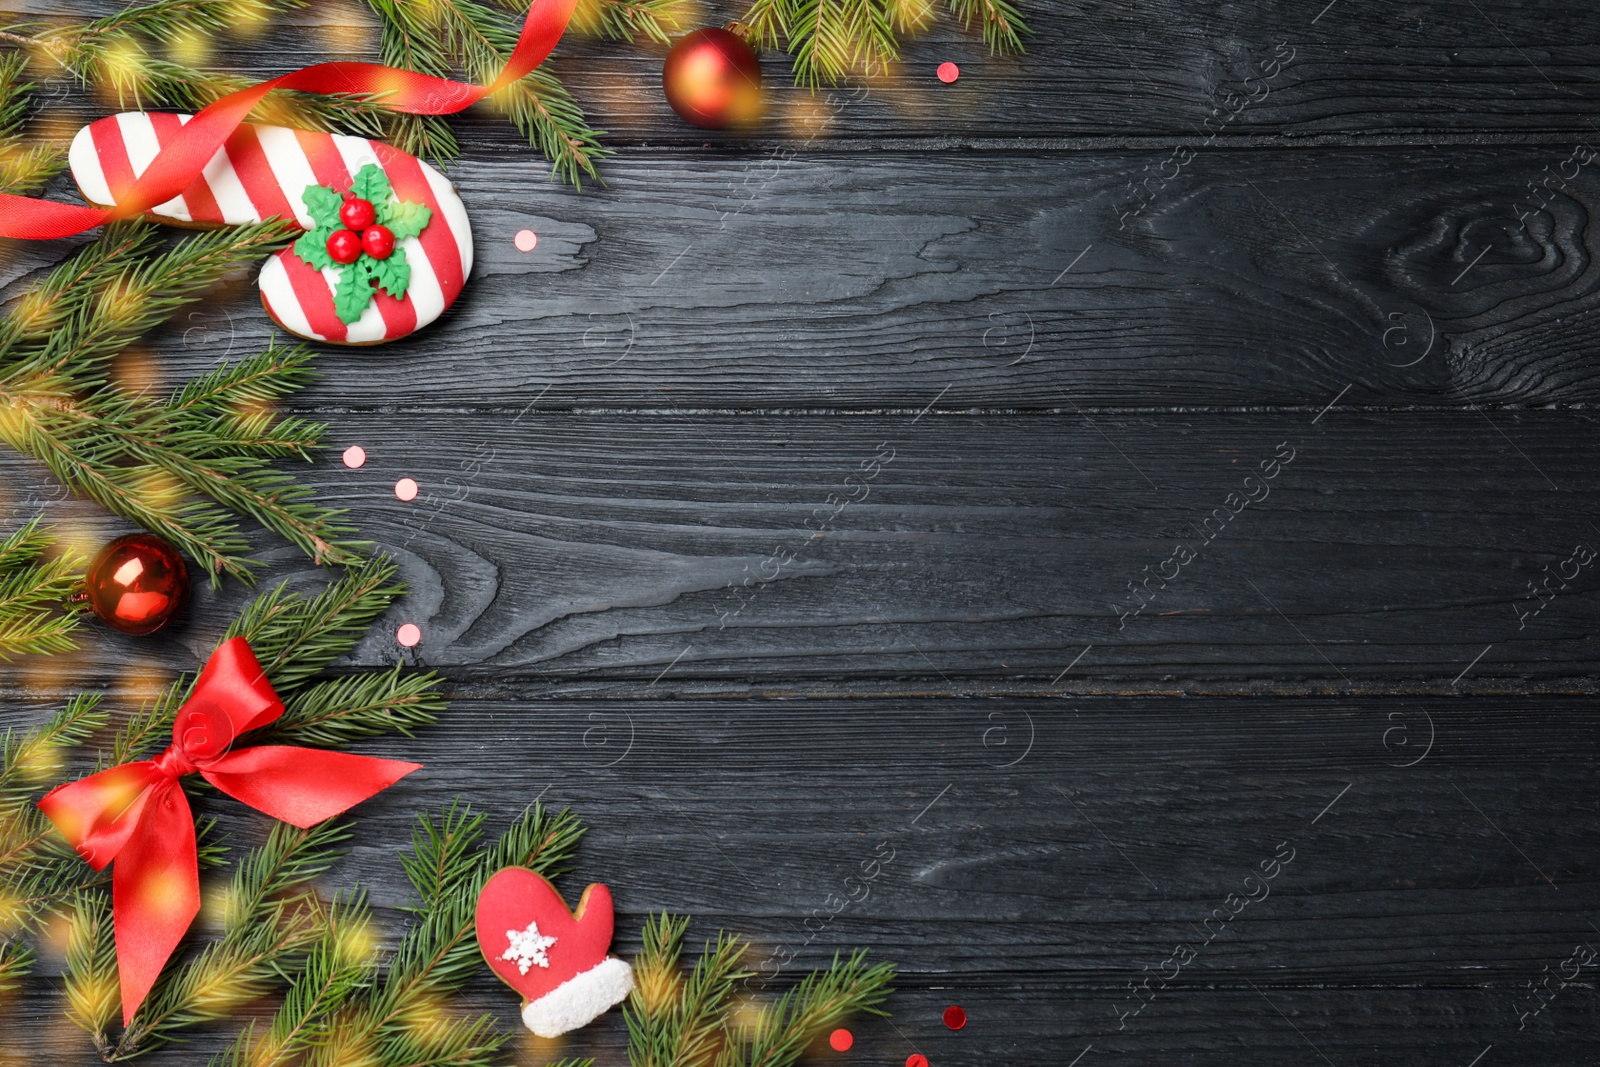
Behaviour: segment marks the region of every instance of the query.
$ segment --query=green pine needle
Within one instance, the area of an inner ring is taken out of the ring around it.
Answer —
[[[486,84],[499,74],[516,43],[527,4],[513,17],[473,0],[365,0],[380,20],[383,62],[434,76],[449,76],[459,66],[469,78]],[[505,87],[490,100],[552,164],[552,173],[578,186],[584,176],[598,177],[598,162],[611,153],[600,144],[601,131],[590,129],[580,107],[545,64],[512,86]],[[388,135],[398,147],[441,163],[455,159],[460,149],[447,124],[432,118],[401,117],[391,121]]]
[[[352,834],[348,826],[329,821],[306,830],[276,822],[263,845],[253,850],[237,868],[224,900],[222,937],[206,945],[197,956],[165,971],[117,1043],[109,1061],[129,1060],[177,1039],[182,1031],[229,1015],[266,992],[277,977],[287,972],[322,940],[331,920],[308,882],[331,866]]]
[[[115,1047],[108,1036],[120,1015],[120,1000],[110,894],[102,889],[84,889],[74,896],[68,909],[69,935],[65,961],[65,989],[66,1009],[69,1020],[88,1033],[102,1058],[110,1055]]]
[[[258,1032],[252,1021],[223,1053],[213,1059],[213,1067],[289,1067],[325,1039],[330,1017],[354,996],[369,985],[376,966],[370,915],[362,895],[345,902],[336,901],[328,908],[327,919],[286,996],[264,1032]]]
[[[716,1067],[791,1067],[814,1041],[858,1012],[886,1015],[878,1006],[890,994],[895,968],[889,964],[866,965],[866,952],[858,950],[842,963],[837,953],[827,971],[812,972],[774,1004],[764,1006],[749,1030],[731,1033],[716,1061]]]
[[[0,662],[21,654],[49,654],[77,647],[71,635],[78,622],[78,613],[61,609],[81,579],[82,563],[71,555],[41,561],[50,544],[49,538],[39,529],[39,517],[0,541]]]
[[[885,71],[900,55],[900,34],[924,30],[932,14],[925,5],[897,0],[752,0],[736,24],[753,47],[769,49],[784,48],[791,56],[795,83],[815,90],[825,83],[836,84],[852,72],[869,75]],[[976,21],[992,54],[1014,54],[1023,52],[1022,37],[1032,35],[1019,8],[1010,0],[947,0],[952,15],[968,30]]]
[[[108,227],[100,240],[52,271],[17,302],[0,325],[0,441],[39,460],[66,486],[169,540],[217,580],[226,573],[249,581],[256,564],[246,557],[250,547],[230,514],[250,517],[297,545],[318,563],[340,564],[354,561],[357,548],[338,512],[316,504],[309,489],[272,464],[278,458],[312,459],[325,428],[302,419],[276,419],[269,406],[309,381],[309,352],[275,346],[183,387],[165,404],[130,394],[109,378],[108,365],[126,346],[227,276],[281,245],[289,230],[278,222],[186,237],[168,251],[157,252],[158,230],[129,222]]]
[[[1033,35],[1019,9],[1009,0],[947,0],[953,15],[960,20],[964,29],[969,29],[974,21],[980,22],[984,42],[989,45],[991,54],[1021,54],[1024,50],[1021,37]]]
[[[433,714],[438,706],[431,699],[431,683],[394,682],[397,706],[368,708],[344,718],[331,713],[326,694],[300,701],[295,693],[336,658],[352,650],[373,623],[405,589],[393,581],[396,567],[387,557],[367,557],[317,595],[291,592],[285,582],[257,598],[230,626],[224,637],[245,636],[278,696],[302,709],[321,710],[325,716],[321,723],[306,722],[307,729],[324,728],[330,736],[369,736],[422,724],[422,713]],[[197,674],[182,674],[155,701],[138,711],[120,728],[102,765],[107,766],[132,760],[154,744],[164,743],[177,711],[192,691]],[[291,720],[285,728],[292,734],[299,720]],[[372,677],[390,678],[387,672]]]

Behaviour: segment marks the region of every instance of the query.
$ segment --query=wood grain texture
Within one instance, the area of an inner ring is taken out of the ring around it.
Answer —
[[[616,889],[625,954],[646,911],[672,909],[752,937],[760,965],[795,951],[771,989],[859,944],[904,968],[891,1024],[857,1019],[850,1063],[1094,1067],[1103,1063],[1589,1065],[1600,1051],[1594,967],[1540,1003],[1529,988],[1600,937],[1596,925],[1596,572],[1573,548],[1600,545],[1595,482],[1596,94],[1600,14],[1578,5],[1048,3],[1027,57],[999,61],[947,27],[912,45],[902,68],[816,96],[790,89],[768,56],[772,121],[748,136],[685,130],[659,99],[659,49],[569,41],[555,64],[620,152],[600,188],[568,192],[496,121],[464,118],[459,183],[479,237],[476,274],[457,308],[428,333],[376,352],[329,352],[293,411],[332,422],[331,457],[303,474],[399,564],[413,591],[340,669],[410,658],[446,672],[456,704],[437,729],[364,747],[428,767],[362,809],[360,843],[327,883],[367,886],[392,938],[406,890],[395,860],[416,810],[464,797],[499,821],[535,798],[573,806],[593,827],[567,891],[601,879]],[[68,692],[99,686],[126,712],[204,655],[250,592],[201,590],[189,621],[155,642],[94,633],[83,653],[0,666],[0,727],[35,722]],[[115,367],[128,389],[157,389],[258,349],[271,333],[245,278]],[[369,20],[343,0],[308,5],[287,37],[222,42],[217,65],[262,73],[373,50]],[[0,1008],[0,1064],[90,1063],[61,1014],[47,946],[43,978]],[[0,456],[0,530],[39,511],[84,549],[122,529],[8,453]],[[626,1034],[614,1015],[559,1047],[523,1041],[509,1060],[537,1067],[567,1052],[621,1065]],[[0,299],[71,251],[66,243],[0,248]],[[107,106],[67,90],[42,103],[40,129],[71,129]],[[1219,935],[1217,915],[1284,846],[1295,856]],[[327,578],[263,535],[268,578],[313,587]],[[469,998],[516,1027],[514,999],[484,973]],[[261,833],[260,820],[204,799],[242,843]],[[195,1062],[221,1045],[211,1032],[151,1063]],[[402,620],[422,623],[423,645],[403,654],[391,635]],[[891,849],[865,898],[845,882]],[[37,0],[27,10],[75,16],[93,5]],[[371,456],[358,472],[333,458],[352,442]],[[952,1002],[972,1017],[958,1034],[938,1021]],[[930,76],[944,58],[964,69],[953,87]],[[391,493],[402,475],[423,485],[410,505]],[[539,234],[531,255],[510,244],[520,228]],[[1282,445],[1295,457],[1261,481]]]
[[[1199,153],[1168,186],[1132,193],[1141,165],[1162,163],[1166,153],[926,155],[898,153],[734,159],[634,156],[611,165],[604,193],[579,195],[547,187],[521,160],[487,156],[454,172],[472,216],[478,253],[473,280],[455,307],[430,329],[378,351],[329,351],[320,362],[326,379],[298,402],[319,406],[671,409],[997,409],[1293,407],[1314,413],[1338,395],[1346,405],[1517,406],[1594,403],[1600,384],[1585,356],[1600,299],[1593,212],[1600,203],[1600,159],[1583,166],[1571,149],[1215,151]],[[265,345],[273,332],[246,280],[236,290],[181,316],[153,350],[172,377],[193,375]],[[43,261],[66,254],[65,245],[3,251],[0,280],[14,297]],[[1536,211],[1526,186],[1546,171],[1555,177]],[[525,227],[540,235],[533,253],[518,252],[511,237]]]
[[[1488,1043],[1509,1063],[1583,1063],[1596,1049],[1592,969],[1518,1030],[1526,983],[1599,938],[1585,920],[1600,902],[1592,843],[1600,825],[1589,791],[1598,753],[1592,701],[1475,700],[675,701],[458,701],[444,724],[419,738],[367,746],[394,757],[425,747],[429,767],[362,809],[360,843],[330,879],[367,883],[384,917],[403,900],[393,860],[413,810],[462,797],[500,817],[535,798],[577,808],[592,826],[567,893],[604,879],[618,897],[620,949],[631,954],[646,909],[695,913],[697,937],[724,925],[754,939],[758,966],[786,945],[797,954],[769,985],[775,990],[845,946],[864,945],[905,968],[892,1026],[856,1020],[858,1062],[899,1064],[914,1049],[943,1064],[1063,1063],[1092,1042],[1095,1062],[1142,1061],[1162,1050],[1196,1063],[1313,1061],[1295,1025],[1335,1063],[1466,1062]],[[1198,954],[1137,1016],[1128,986],[1158,970],[1180,943]],[[620,1064],[621,1021],[613,1015],[566,1045]],[[1260,893],[1267,891],[1205,943],[1203,922],[1234,893]],[[242,840],[260,833],[262,821],[202,797]],[[510,1017],[514,1000],[485,974],[473,1001]],[[37,1030],[16,1043],[45,1063],[86,1062],[48,1052],[56,1036]],[[972,1021],[959,1036],[944,1030],[937,1013],[949,1002],[964,1005]],[[1265,859],[1292,854],[1268,883],[1244,883]],[[44,1018],[52,1000],[39,991],[23,1011]]]
[[[1578,544],[1600,549],[1592,473],[1600,456],[1588,413],[1437,412],[1385,415],[1336,407],[1325,413],[1001,416],[599,416],[541,413],[338,413],[333,452],[360,442],[370,459],[360,472],[330,460],[305,476],[399,564],[413,592],[363,648],[359,662],[378,663],[398,653],[392,634],[402,620],[423,626],[417,657],[466,683],[544,691],[662,694],[719,691],[1012,693],[1595,691],[1596,565],[1569,560]],[[76,671],[101,677],[132,653],[176,669],[197,661],[248,594],[235,584],[204,600],[178,642],[94,642]],[[4,514],[16,523],[50,490],[43,474],[6,456],[23,489]],[[85,505],[51,503],[56,521],[92,523],[88,544],[108,530]],[[282,573],[310,576],[294,556],[263,536]],[[423,491],[408,505],[392,496],[397,477],[415,477]],[[1171,561],[1180,544],[1196,556],[1182,567]]]
[[[1286,144],[1391,140],[1424,144],[1444,140],[1560,141],[1593,136],[1600,16],[1583,7],[1516,0],[1487,6],[1421,3],[1276,5],[1164,1],[1139,5],[1041,0],[1021,5],[1036,32],[1022,57],[992,57],[976,35],[961,32],[941,7],[928,34],[908,38],[902,63],[818,95],[792,85],[787,57],[770,53],[763,60],[769,119],[754,135],[757,139],[986,144],[1013,138],[1044,138],[1072,146],[1186,138]],[[676,119],[659,92],[664,45],[593,41],[571,33],[551,62],[593,121],[618,146],[709,145],[736,149],[752,136],[694,129]],[[274,75],[304,63],[377,56],[376,24],[363,5],[344,0],[319,0],[265,38],[242,35],[219,40],[215,62],[226,69]],[[8,6],[71,18],[117,6],[112,0],[12,0]],[[494,125],[465,122],[465,141],[475,152],[498,141]],[[938,83],[933,71],[945,59],[957,62],[964,76],[949,86]],[[1281,45],[1291,58],[1273,78],[1262,73]],[[59,107],[81,107],[65,93]],[[1254,97],[1241,112],[1236,97]]]

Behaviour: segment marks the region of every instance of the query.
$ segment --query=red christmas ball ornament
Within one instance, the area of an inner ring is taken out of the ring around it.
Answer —
[[[391,230],[381,225],[372,225],[365,230],[361,239],[361,249],[374,259],[381,260],[387,259],[393,252],[395,247],[395,239]]]
[[[680,38],[669,51],[663,69],[663,88],[667,101],[682,118],[699,127],[715,129],[753,122],[762,111],[761,72],[756,55],[745,41],[728,30],[717,28],[703,28]]]
[[[341,264],[349,264],[355,262],[360,256],[363,249],[362,235],[352,230],[342,229],[331,234],[326,243],[327,252],[334,261]]]
[[[345,227],[353,231],[360,232],[373,225],[376,220],[376,213],[374,205],[366,199],[355,198],[347,201],[341,207],[340,218]]]
[[[180,553],[162,538],[145,533],[120,537],[106,545],[90,564],[79,599],[84,599],[99,618],[115,630],[134,635],[148,635],[164,627],[186,605],[190,585],[187,567]]]

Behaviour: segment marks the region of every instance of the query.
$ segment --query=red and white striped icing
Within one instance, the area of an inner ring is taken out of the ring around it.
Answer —
[[[339,272],[333,269],[315,270],[286,248],[266,261],[258,281],[267,311],[282,328],[304,338],[340,343],[372,343],[400,338],[434,321],[454,302],[471,270],[473,252],[470,226],[464,205],[449,182],[431,166],[389,145],[357,137],[245,124],[236,132],[183,194],[151,210],[151,215],[184,223],[237,226],[274,216],[291,217],[305,230],[314,224],[300,195],[309,184],[347,190],[356,171],[371,162],[383,168],[399,200],[424,203],[434,214],[421,235],[400,242],[412,271],[406,298],[397,301],[380,289],[360,320],[347,325],[338,319],[332,299]],[[70,172],[89,202],[109,206],[148,167],[160,149],[191,116],[166,113],[131,112],[105,117],[77,131],[69,153]]]

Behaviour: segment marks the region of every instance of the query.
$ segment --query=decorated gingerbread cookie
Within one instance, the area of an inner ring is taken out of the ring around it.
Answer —
[[[493,973],[523,996],[522,1020],[531,1031],[544,1038],[555,1037],[587,1024],[629,995],[633,986],[633,971],[625,961],[608,955],[614,924],[612,897],[603,884],[588,885],[575,911],[569,911],[559,891],[544,877],[526,868],[510,867],[493,874],[480,893],[476,913],[476,930],[480,948]]]
[[[271,318],[285,330],[304,339],[365,346],[404,337],[436,320],[457,298],[472,267],[472,238],[465,208],[451,184],[433,167],[387,144],[356,137],[246,124],[240,126],[182,194],[148,211],[149,216],[181,226],[214,227],[254,223],[274,216],[293,219],[307,233],[268,260],[258,278],[263,304]],[[71,172],[86,200],[102,207],[115,204],[190,116],[164,113],[129,112],[103,118],[79,130],[68,153]]]

